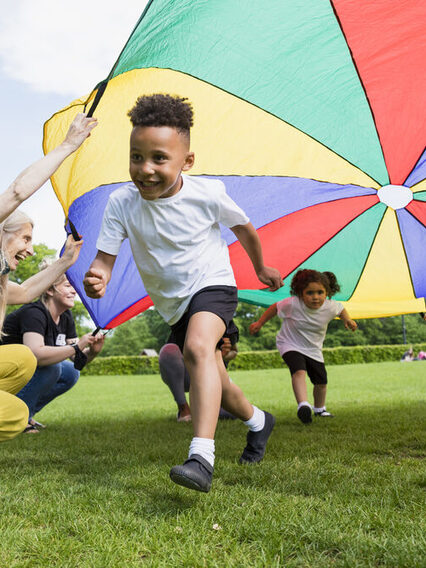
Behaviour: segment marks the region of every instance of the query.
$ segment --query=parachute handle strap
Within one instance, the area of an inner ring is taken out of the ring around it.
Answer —
[[[97,92],[95,96],[94,100],[87,114],[87,117],[92,117],[95,110],[100,100],[104,93],[108,83],[107,79],[99,83]]]

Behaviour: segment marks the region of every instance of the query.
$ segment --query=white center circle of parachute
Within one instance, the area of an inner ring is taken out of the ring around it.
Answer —
[[[390,184],[380,188],[378,191],[378,196],[381,202],[395,210],[403,208],[407,206],[411,202],[413,198],[413,194],[410,188],[404,186],[398,185],[394,185]]]

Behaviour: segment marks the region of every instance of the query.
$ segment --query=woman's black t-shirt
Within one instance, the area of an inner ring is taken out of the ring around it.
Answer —
[[[62,346],[66,345],[68,339],[72,339],[77,337],[75,324],[70,310],[66,310],[60,317],[59,323],[55,324],[48,310],[40,299],[38,301],[25,305],[8,315],[5,320],[3,330],[5,334],[2,339],[3,344],[23,344],[23,334],[27,332],[32,332],[37,333],[43,336],[45,345],[50,346]]]

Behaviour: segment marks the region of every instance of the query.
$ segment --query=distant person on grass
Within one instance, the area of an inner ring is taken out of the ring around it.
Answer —
[[[96,119],[89,119],[83,114],[78,114],[72,123],[62,143],[38,161],[22,171],[7,190],[0,194],[0,331],[3,325],[6,304],[25,304],[37,297],[57,279],[59,275],[69,268],[76,259],[82,242],[72,242],[68,240],[63,257],[51,266],[45,273],[32,276],[21,285],[8,281],[8,273],[15,270],[21,260],[33,254],[32,243],[32,235],[33,223],[27,215],[16,209],[45,183],[65,159],[81,145],[96,125]],[[28,422],[28,407],[14,395],[28,382],[35,370],[36,360],[29,349],[22,345],[0,346],[0,442],[13,438],[24,430]]]
[[[5,334],[2,341],[6,344],[22,344],[30,348],[37,360],[37,367],[31,379],[16,395],[29,407],[29,420],[24,432],[37,434],[44,425],[34,419],[34,416],[53,400],[66,392],[75,385],[80,375],[80,370],[98,355],[103,346],[104,336],[100,334],[93,336],[89,333],[78,339],[72,314],[70,309],[74,307],[76,292],[64,273],[44,292],[38,301],[23,306],[6,317],[3,330]],[[43,268],[47,269],[48,263]]]
[[[259,237],[246,215],[228,196],[222,181],[182,175],[194,165],[194,153],[190,151],[190,128],[193,123],[192,106],[183,98],[159,94],[139,98],[129,114],[133,125],[130,140],[130,175],[133,182],[114,191],[109,198],[97,244],[98,253],[84,279],[85,290],[89,297],[100,298],[104,295],[122,242],[129,237],[131,249],[146,289],[158,310],[172,328],[172,339],[184,353],[185,364],[191,377],[190,398],[194,437],[190,445],[188,458],[183,465],[173,467],[169,473],[172,481],[189,488],[206,492],[210,490],[214,466],[214,439],[220,405],[245,422],[249,429],[246,446],[240,458],[240,463],[255,463],[262,459],[275,421],[272,415],[251,405],[237,386],[229,380],[217,345],[231,324],[237,304],[237,290],[226,244],[221,237],[219,222],[232,229],[250,257],[259,280],[274,291],[283,285],[278,271],[264,265]]]
[[[256,334],[266,322],[276,315],[283,321],[276,341],[278,350],[290,370],[294,394],[298,405],[297,416],[304,423],[312,423],[312,408],[308,401],[306,381],[307,373],[313,385],[314,415],[318,417],[333,417],[326,409],[327,375],[322,350],[328,324],[334,317],[340,317],[348,330],[355,331],[357,326],[341,303],[330,299],[340,288],[335,275],[330,272],[320,272],[313,270],[304,269],[298,271],[294,276],[291,283],[291,297],[271,305],[258,320],[250,325],[250,334]]]
[[[410,346],[408,350],[404,352],[402,356],[401,357],[401,362],[410,362],[414,360],[414,351],[412,346]]]
[[[177,345],[173,343],[167,343],[161,349],[159,355],[159,365],[161,377],[163,381],[169,388],[174,398],[178,408],[177,419],[178,422],[191,422],[191,412],[186,397],[185,393],[189,391],[190,383],[190,378],[184,362],[183,354]],[[223,337],[220,346],[223,361],[226,369],[231,360],[237,356],[238,349],[236,343],[231,344],[231,340],[227,337]],[[220,408],[219,419],[235,418],[234,416],[222,408]]]

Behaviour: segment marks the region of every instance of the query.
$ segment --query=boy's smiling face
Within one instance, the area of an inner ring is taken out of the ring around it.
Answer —
[[[166,126],[157,127],[151,126],[135,126],[132,131],[130,138],[130,165],[129,169],[131,178],[138,189],[143,199],[148,200],[170,197],[178,193],[182,185],[181,172],[190,170],[194,162],[194,154],[189,151],[189,138],[184,134],[179,132],[174,128]]]

